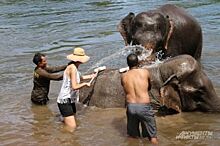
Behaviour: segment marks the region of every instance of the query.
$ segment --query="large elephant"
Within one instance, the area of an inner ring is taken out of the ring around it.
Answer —
[[[200,26],[198,22],[182,8],[169,4],[167,4],[157,9],[139,13],[135,17],[135,14],[131,12],[124,18],[120,22],[117,27],[123,38],[125,42],[125,45],[141,45],[148,49],[152,49],[152,55],[145,60],[154,60],[156,52],[162,51],[162,58],[173,57],[182,54],[188,54],[192,56],[197,60],[199,60],[201,56],[202,48],[202,31]]]
[[[152,100],[157,101],[160,106],[165,107],[169,110],[178,112],[185,111],[201,111],[220,112],[220,99],[217,95],[215,91],[211,82],[208,77],[203,71],[198,61],[195,60],[192,56],[188,55],[180,55],[180,56],[171,58],[167,60],[162,63],[155,65],[147,66],[143,66],[143,68],[147,68],[151,74],[152,90],[151,88],[150,95]],[[119,107],[125,107],[125,95],[123,89],[121,85],[121,75],[118,70],[107,70],[102,72],[101,72],[95,81],[93,86],[89,88],[85,88],[81,90],[80,99],[84,104],[94,105],[95,106],[104,108]]]

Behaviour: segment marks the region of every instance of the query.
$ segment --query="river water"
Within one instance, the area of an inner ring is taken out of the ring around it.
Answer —
[[[202,27],[204,39],[203,40],[202,64],[206,73],[212,81],[218,95],[220,97],[220,6],[219,0],[203,0],[199,1],[175,0],[170,1],[160,0],[155,1],[139,0],[108,0],[104,1],[98,0],[45,0],[41,1],[37,0],[0,0],[0,97],[0,145],[7,146],[11,146],[16,145],[21,146],[50,145],[97,146],[139,146],[149,144],[149,141],[145,139],[131,139],[126,136],[126,122],[125,109],[116,108],[110,109],[101,109],[94,107],[90,107],[77,113],[77,118],[78,128],[73,134],[66,131],[60,119],[59,112],[56,103],[56,99],[62,82],[52,82],[49,96],[51,100],[47,106],[36,106],[31,104],[30,99],[30,94],[33,86],[32,81],[32,74],[34,66],[32,62],[32,58],[35,52],[41,51],[47,54],[49,65],[60,65],[68,62],[64,57],[71,52],[73,47],[80,46],[85,48],[88,55],[91,56],[91,60],[80,68],[82,72],[90,72],[95,66],[105,65],[111,68],[125,67],[125,56],[121,56],[118,52],[124,47],[124,43],[119,33],[116,29],[116,26],[122,18],[130,12],[137,13],[158,7],[163,4],[170,3],[183,7],[198,20]],[[163,117],[156,117],[160,145],[187,145],[191,146],[204,145],[211,145],[215,146],[219,145],[220,137],[220,114],[210,114],[198,112],[184,113]]]

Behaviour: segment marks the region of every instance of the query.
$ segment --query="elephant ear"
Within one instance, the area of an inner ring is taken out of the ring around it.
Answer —
[[[132,36],[131,31],[133,19],[134,19],[135,15],[134,13],[130,12],[127,16],[123,18],[119,24],[118,23],[117,30],[119,31],[123,38],[125,42],[125,44],[126,46],[130,44],[132,40]]]
[[[163,106],[162,107],[162,108],[158,110],[163,113],[164,112],[166,111],[166,115],[167,114],[172,114],[181,112],[182,107],[181,102],[179,91],[179,81],[176,75],[174,74],[173,74],[165,81],[163,85],[160,89],[160,97],[159,99]],[[163,111],[164,109],[165,111]],[[165,107],[167,108],[164,108]]]
[[[163,112],[161,113],[165,112],[167,116],[167,114],[173,114],[180,113],[182,108],[180,96],[178,91],[178,87],[175,86],[175,84],[169,84],[165,86],[164,85],[161,89],[160,87],[160,97],[159,99],[163,106],[160,107],[158,111],[159,112]]]

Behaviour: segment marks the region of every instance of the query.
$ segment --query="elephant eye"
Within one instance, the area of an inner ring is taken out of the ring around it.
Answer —
[[[160,26],[159,25],[155,25],[154,28],[155,32],[156,31],[160,30]]]
[[[157,30],[160,30],[160,26],[157,26]]]
[[[136,27],[138,28],[142,27],[142,24],[140,23],[136,23]]]

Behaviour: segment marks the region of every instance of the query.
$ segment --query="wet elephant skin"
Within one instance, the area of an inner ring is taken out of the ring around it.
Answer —
[[[202,49],[202,30],[200,25],[195,18],[185,11],[184,9],[174,5],[166,4],[156,9],[143,12],[135,15],[134,13],[130,12],[127,16],[123,18],[117,26],[117,28],[124,40],[126,45],[141,45],[148,49],[153,49],[152,55],[146,60],[154,60],[156,51],[157,52],[161,51],[165,54],[161,58],[173,57],[182,54],[187,54],[193,56],[196,60],[200,60]]]
[[[150,94],[151,98],[154,99],[156,98],[160,103],[160,105],[164,105],[166,108],[174,110],[178,112],[185,111],[193,111],[216,112],[220,112],[220,99],[217,95],[212,84],[212,83],[208,77],[204,72],[199,62],[189,55],[180,55],[180,56],[172,58],[160,64],[151,66],[143,66],[143,68],[146,68],[150,71],[151,75],[152,88]],[[105,108],[125,107],[125,95],[123,89],[121,85],[121,74],[116,70],[112,69],[108,69],[100,73],[97,79],[91,87],[82,89],[80,92],[80,101],[91,106],[95,106]]]

